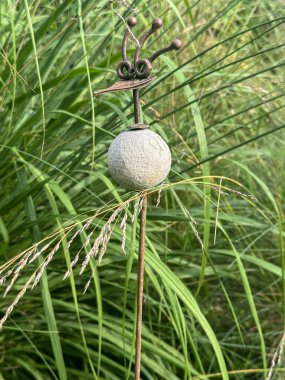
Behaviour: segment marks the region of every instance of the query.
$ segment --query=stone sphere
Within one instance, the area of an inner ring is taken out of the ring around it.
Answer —
[[[132,130],[120,133],[112,143],[108,151],[108,165],[110,173],[116,182],[127,190],[143,190],[160,184],[167,176],[171,167],[171,154],[168,146],[161,136],[154,132],[147,129],[142,130]]]

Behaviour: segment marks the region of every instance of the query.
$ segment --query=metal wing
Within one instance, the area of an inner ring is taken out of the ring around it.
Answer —
[[[120,81],[115,83],[111,86],[105,89],[94,91],[93,94],[94,96],[98,96],[103,94],[108,93],[119,91],[130,90],[139,89],[145,87],[155,80],[157,78],[153,76],[145,79],[139,79]]]

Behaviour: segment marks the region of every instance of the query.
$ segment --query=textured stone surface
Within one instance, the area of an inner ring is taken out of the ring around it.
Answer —
[[[115,138],[108,151],[108,164],[109,170],[112,176],[117,183],[126,189],[131,190],[143,190],[160,184],[167,176],[170,170],[171,164],[171,154],[168,146],[164,140],[156,133],[147,129],[148,130],[135,130],[123,132]]]

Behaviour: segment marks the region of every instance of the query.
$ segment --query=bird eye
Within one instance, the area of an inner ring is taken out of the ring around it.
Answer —
[[[130,79],[135,76],[135,72],[133,64],[129,61],[122,61],[118,64],[117,69],[117,73],[120,79]]]
[[[148,78],[152,70],[152,65],[149,60],[145,59],[141,59],[143,60],[138,60],[135,65],[135,69],[136,77],[140,79]]]

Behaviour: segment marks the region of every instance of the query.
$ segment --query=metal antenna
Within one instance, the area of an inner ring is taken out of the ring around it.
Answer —
[[[145,80],[149,78],[153,68],[152,63],[163,53],[173,50],[178,50],[183,46],[180,40],[176,39],[167,47],[160,49],[148,59],[140,59],[140,55],[143,47],[148,38],[155,32],[162,27],[163,23],[161,19],[159,18],[154,19],[149,30],[146,31],[139,40],[139,44],[136,48],[134,56],[133,62],[127,59],[127,46],[130,33],[130,28],[133,28],[137,23],[137,19],[134,17],[130,17],[127,22],[127,29],[124,36],[122,44],[122,61],[120,61],[117,67],[117,74],[121,80]],[[139,88],[133,89],[134,115],[135,126],[131,129],[140,129],[140,123],[144,129],[145,125],[141,123],[140,109]]]

